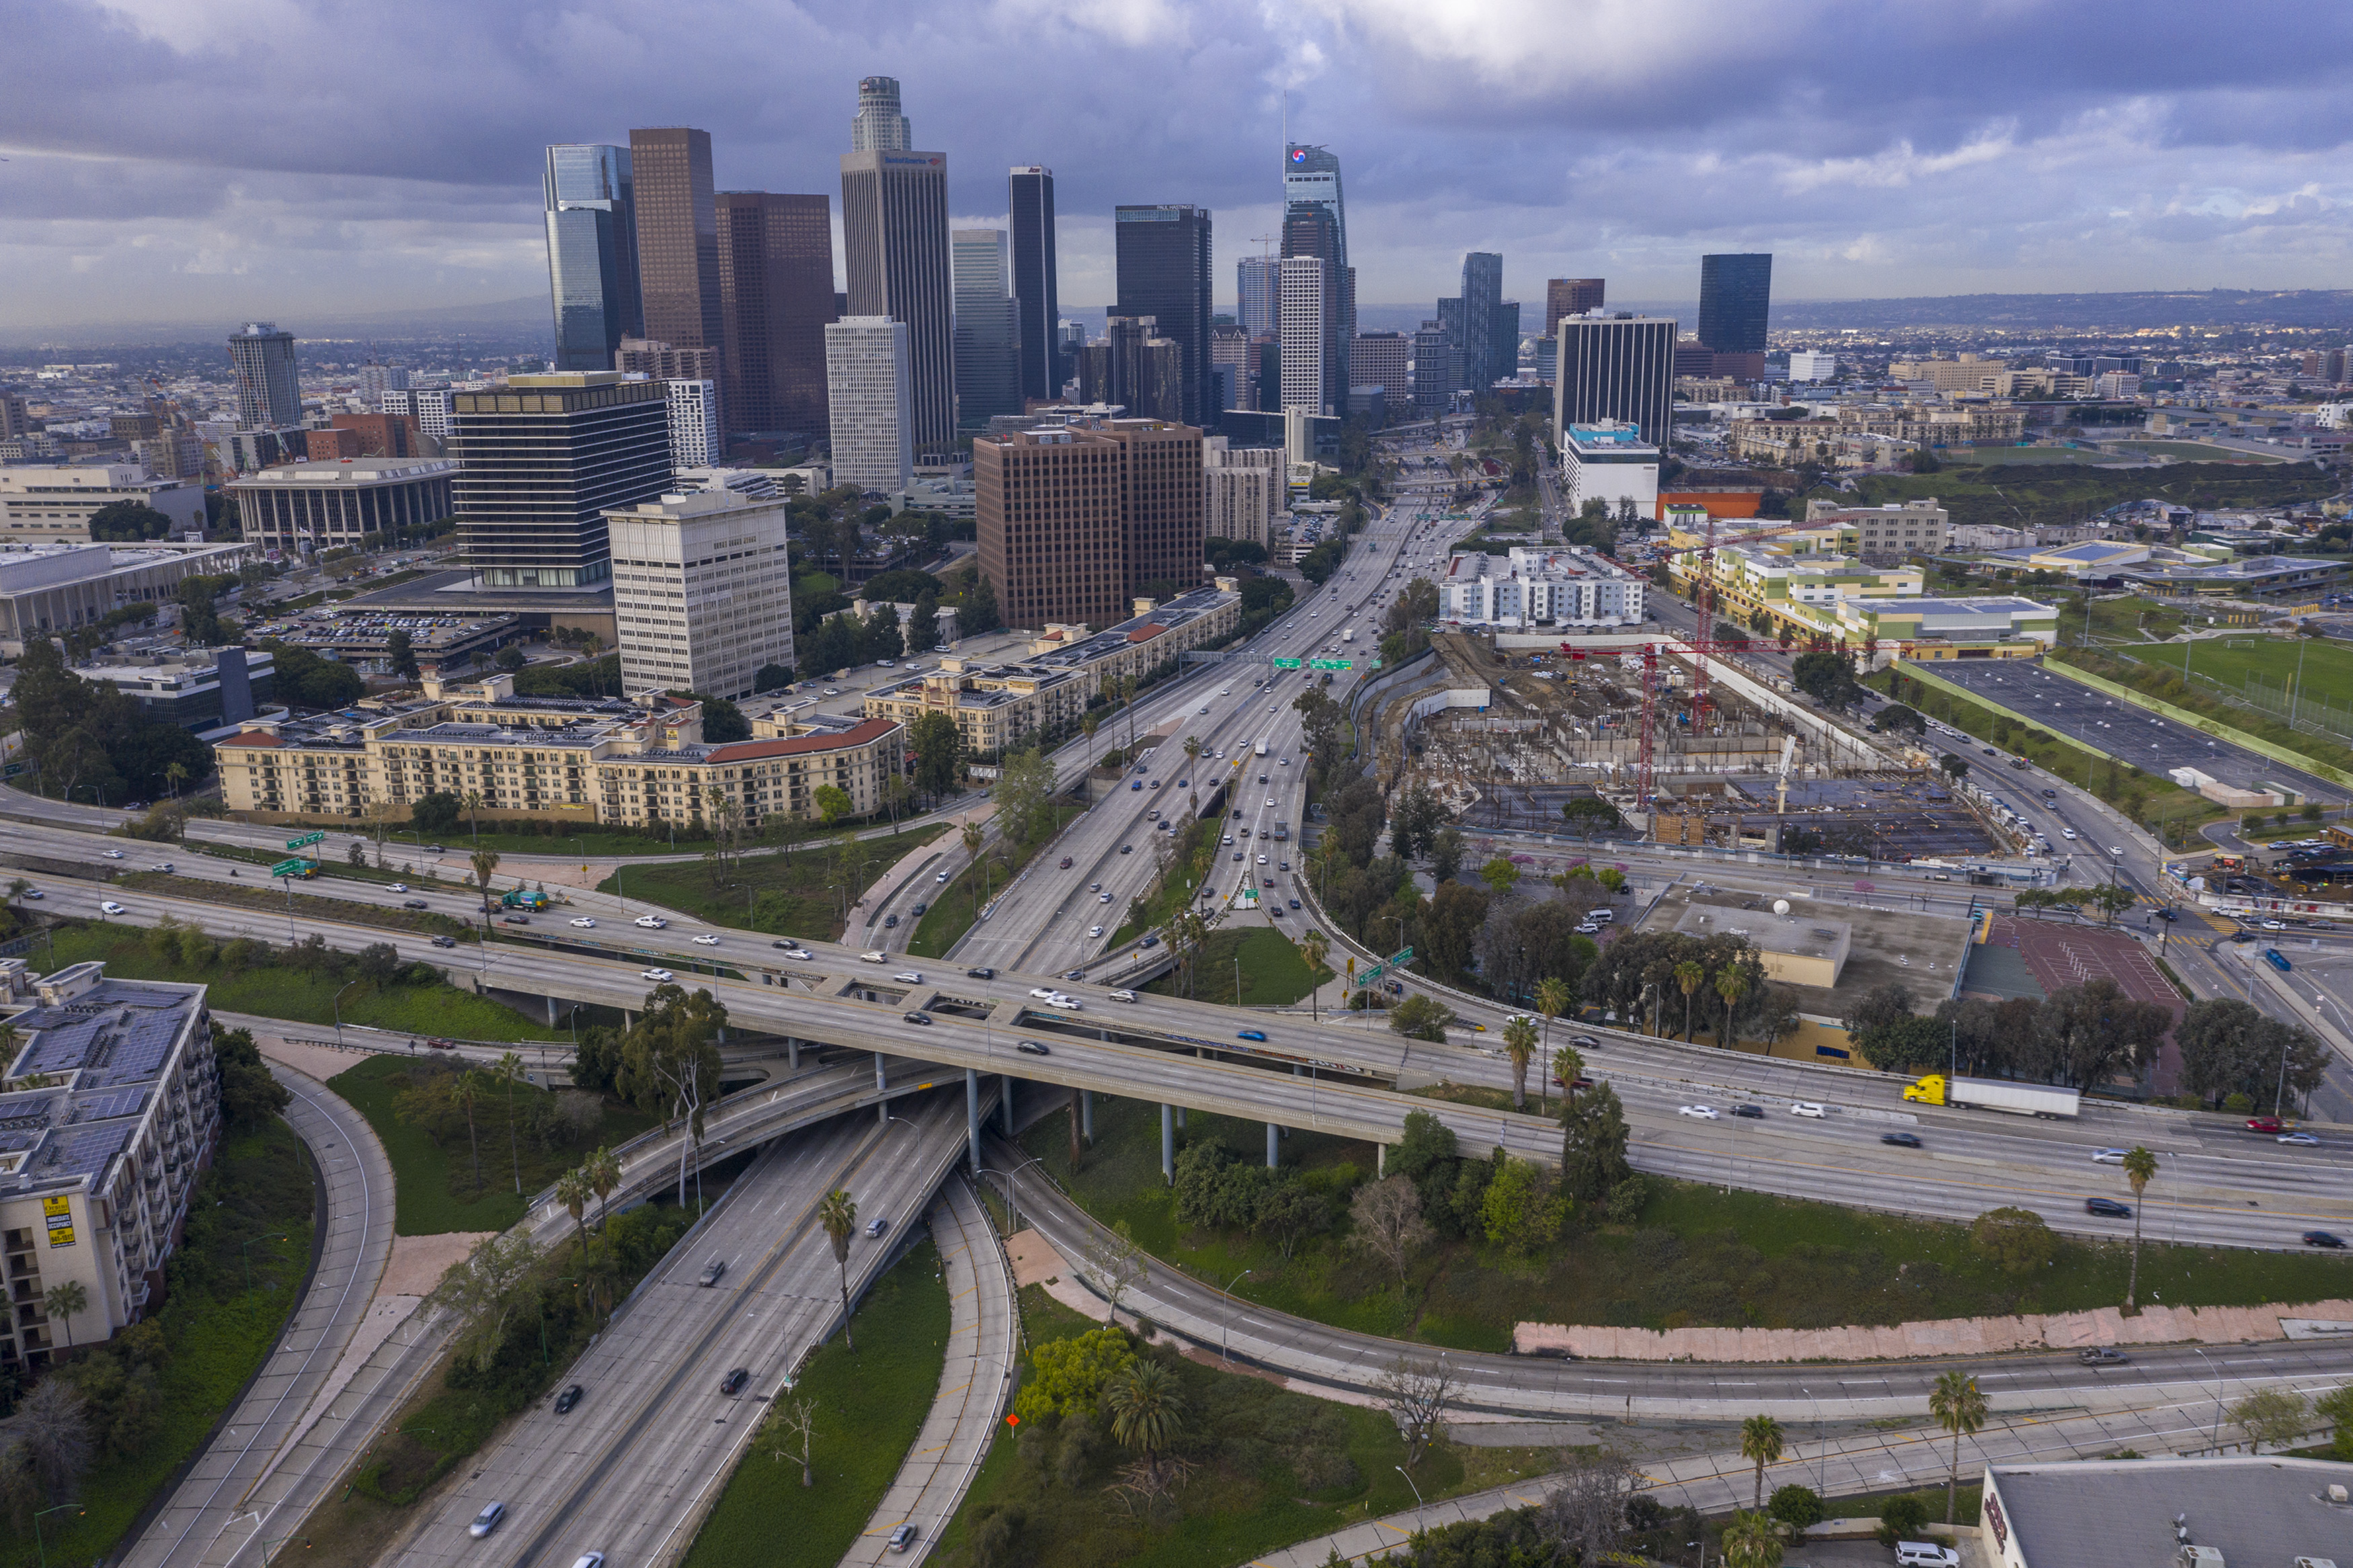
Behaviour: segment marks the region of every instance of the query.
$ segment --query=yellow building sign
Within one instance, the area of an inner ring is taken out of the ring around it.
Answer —
[[[76,1245],[69,1197],[61,1195],[43,1198],[43,1207],[49,1244],[52,1247],[62,1247]]]

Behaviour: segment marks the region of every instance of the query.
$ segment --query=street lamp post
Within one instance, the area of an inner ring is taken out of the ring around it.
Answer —
[[[1246,1267],[1225,1284],[1220,1292],[1228,1297],[1226,1310],[1221,1323],[1220,1348],[1221,1359],[1229,1363],[1230,1358],[1228,1348],[1232,1303],[1231,1290],[1240,1279],[1250,1276],[1253,1270]]]
[[[346,984],[336,992],[331,1003],[333,1014],[337,1045],[339,1048],[343,1045],[340,1019],[340,999],[342,994],[361,982],[356,979]]]
[[[37,1552],[42,1568],[46,1568],[46,1556],[45,1544],[42,1540],[39,1521],[47,1514],[70,1510],[79,1514],[86,1511],[81,1504],[75,1501],[36,1511],[33,1517],[35,1522],[37,1538]]]
[[[1426,1506],[1419,1491],[1418,1484],[1401,1464],[1393,1467],[1400,1475],[1407,1479],[1416,1496],[1418,1508]]]
[[[285,1239],[285,1233],[274,1233],[248,1239],[240,1244],[240,1257],[246,1291],[249,1292],[251,1288],[248,1249],[250,1246],[261,1241]]]
[[[2210,1436],[2210,1447],[2219,1447],[2219,1432],[2223,1412],[2225,1373],[2217,1368],[2202,1348],[2192,1345],[2192,1349],[2216,1375],[2215,1410],[2212,1432]]]

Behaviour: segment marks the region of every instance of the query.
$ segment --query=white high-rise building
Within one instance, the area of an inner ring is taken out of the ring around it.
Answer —
[[[359,376],[360,391],[363,397],[375,404],[381,410],[385,395],[389,391],[407,389],[410,380],[410,372],[407,367],[370,362],[362,366]]]
[[[793,623],[786,538],[788,506],[786,497],[754,498],[723,488],[663,495],[659,499],[604,512],[611,551],[615,613],[625,690],[679,689],[733,699],[752,694],[761,667],[793,665]]]
[[[725,447],[721,427],[718,384],[710,380],[668,380],[665,384],[673,468],[708,467],[723,461]]]
[[[834,483],[889,493],[903,492],[913,485],[913,453],[908,329],[905,324],[885,316],[851,316],[827,325],[825,331]]]
[[[416,417],[420,434],[438,442],[446,441],[453,427],[453,387],[443,385],[386,390],[383,396],[382,412]]]
[[[1798,384],[1825,382],[1834,379],[1838,371],[1838,358],[1834,353],[1792,350],[1789,355],[1789,381]]]
[[[1318,256],[1285,257],[1281,263],[1279,292],[1281,406],[1284,409],[1300,408],[1318,416],[1334,412],[1325,405],[1325,352],[1329,279],[1324,260]]]

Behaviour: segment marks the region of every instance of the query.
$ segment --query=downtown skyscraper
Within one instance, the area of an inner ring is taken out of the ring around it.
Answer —
[[[1736,253],[1703,256],[1697,331],[1700,342],[1717,354],[1762,354],[1766,352],[1770,294],[1772,258],[1771,253]]]
[[[1018,302],[1008,294],[1008,236],[1003,229],[983,228],[953,230],[952,247],[955,320],[955,361],[958,424],[965,428],[985,428],[992,416],[1021,412]]]
[[[1180,353],[1181,411],[1175,416],[1191,426],[1215,423],[1219,399],[1210,388],[1209,331],[1212,311],[1212,224],[1209,210],[1186,204],[1162,204],[1150,205],[1121,205],[1115,209],[1116,316],[1154,319],[1157,335],[1176,343]]]
[[[740,431],[822,431],[828,425],[824,327],[835,318],[829,197],[826,195],[726,191],[716,195],[723,342],[724,410],[733,428]]]
[[[1499,253],[1467,252],[1461,267],[1461,337],[1456,344],[1461,354],[1466,384],[1475,396],[1484,396],[1500,373],[1496,368],[1496,329],[1501,316],[1503,258]]]
[[[686,128],[633,129],[630,135],[643,337],[682,348],[723,350],[724,336],[711,139],[707,132]]]
[[[1305,269],[1284,266],[1280,274],[1278,306],[1280,334],[1282,343],[1282,405],[1308,407],[1310,413],[1345,415],[1350,384],[1348,352],[1355,334],[1355,278],[1347,253],[1344,195],[1337,156],[1322,147],[1293,143],[1286,146],[1282,254],[1284,263],[1311,258],[1323,263],[1321,283],[1311,289]],[[1313,405],[1305,400],[1306,378],[1293,372],[1294,344],[1303,346],[1312,336],[1319,345],[1314,383],[1318,390]],[[1321,318],[1313,323],[1295,317],[1295,311],[1310,308],[1310,300]]]
[[[887,78],[871,78],[860,83],[860,109],[853,122],[853,143],[871,143],[840,158],[849,317],[892,319],[905,324],[913,439],[918,454],[944,453],[955,441],[954,313],[944,153],[912,150],[912,127],[898,110],[897,83]]]
[[[278,329],[274,322],[248,322],[227,341],[235,379],[239,430],[271,430],[300,426],[302,420],[293,335]]]
[[[555,144],[545,149],[543,203],[555,338],[554,367],[560,371],[612,370],[621,339],[643,336],[631,153],[627,147],[606,144]]]
[[[1012,291],[1019,316],[1017,348],[1020,395],[1024,399],[1058,400],[1067,374],[1058,339],[1059,312],[1054,180],[1051,169],[1034,165],[1011,167],[1008,178],[1008,206],[1012,264]]]

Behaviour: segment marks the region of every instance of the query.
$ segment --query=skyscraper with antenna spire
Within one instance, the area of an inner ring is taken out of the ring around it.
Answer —
[[[1324,147],[1285,142],[1282,257],[1286,261],[1320,260],[1321,279],[1312,286],[1303,267],[1287,268],[1281,288],[1281,335],[1285,344],[1282,405],[1308,406],[1311,413],[1345,415],[1350,387],[1348,355],[1356,330],[1354,271],[1347,259],[1344,195],[1338,158]],[[1300,346],[1312,342],[1320,345],[1320,366],[1313,379],[1319,389],[1312,399],[1303,392],[1310,379],[1298,363]],[[1296,318],[1300,311],[1312,309],[1319,314],[1314,324]]]

